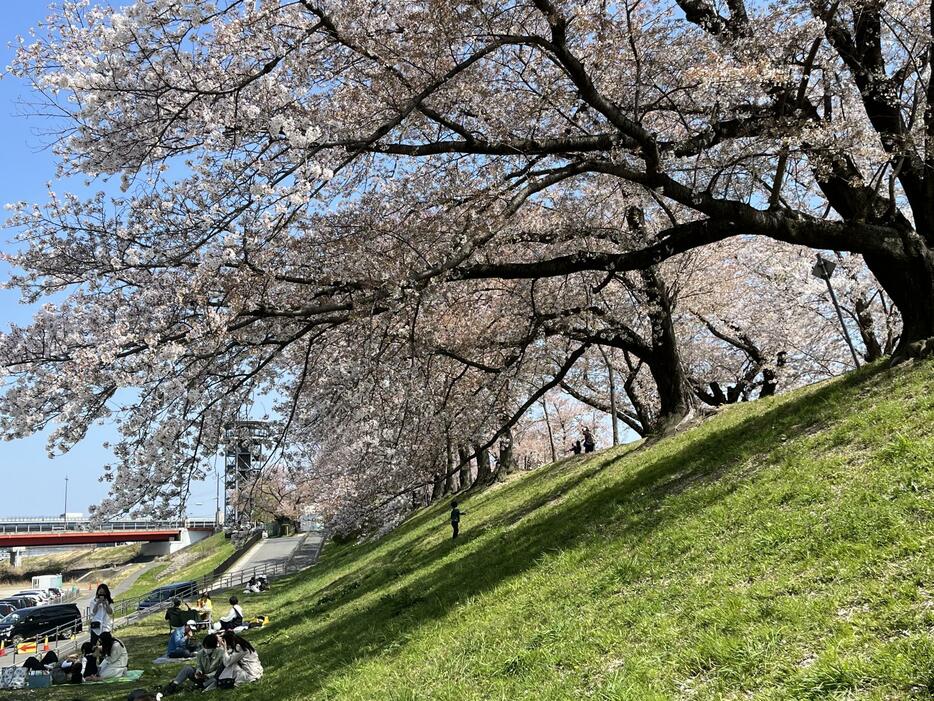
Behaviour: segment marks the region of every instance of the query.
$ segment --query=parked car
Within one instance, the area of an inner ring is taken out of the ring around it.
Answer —
[[[53,598],[49,591],[39,589],[31,589],[18,592],[13,596],[29,596],[37,598],[42,603],[50,602]]]
[[[154,590],[141,599],[138,605],[139,610],[150,608],[176,597],[184,598],[195,594],[197,590],[197,583],[194,581],[184,581],[165,585]]]
[[[9,614],[0,620],[0,642],[14,644],[33,638],[55,635],[65,638],[82,631],[82,616],[76,604],[53,604],[43,606],[20,609]]]
[[[37,606],[42,603],[37,597],[25,595],[13,595],[3,600],[6,601],[17,604],[19,608],[25,608]]]
[[[52,594],[55,600],[61,599],[65,591],[61,588],[55,587],[50,587],[48,591]]]

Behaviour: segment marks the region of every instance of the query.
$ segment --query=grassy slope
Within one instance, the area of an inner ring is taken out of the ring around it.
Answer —
[[[113,547],[91,548],[77,549],[69,551],[55,552],[42,556],[27,557],[23,567],[14,569],[6,562],[0,564],[0,582],[30,581],[33,575],[66,573],[65,580],[69,579],[67,572],[105,566],[111,564],[122,564],[130,561],[138,554],[141,546],[136,544]]]
[[[329,699],[688,699],[927,698],[934,683],[934,565],[931,522],[934,507],[934,365],[890,370],[874,368],[787,396],[730,408],[698,429],[643,450],[622,449],[564,461],[464,499],[463,540],[450,543],[444,503],[425,511],[379,542],[328,548],[321,566],[276,585],[274,592],[246,602],[247,613],[269,612],[274,623],[249,637],[258,644],[267,673],[263,681],[234,695],[254,701]],[[153,658],[165,642],[159,624],[153,621],[124,632],[134,661]],[[85,687],[80,696],[88,700],[118,698],[117,688]],[[170,671],[143,665],[150,688],[169,679]],[[40,698],[71,699],[75,694],[56,689]]]
[[[225,539],[223,533],[217,533],[175,554],[164,563],[156,566],[139,577],[132,587],[118,597],[120,600],[139,597],[161,585],[179,581],[196,580],[209,573],[234,552],[235,549],[230,539]]]

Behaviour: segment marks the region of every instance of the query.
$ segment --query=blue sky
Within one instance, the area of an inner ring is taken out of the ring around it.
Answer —
[[[69,477],[68,511],[87,512],[88,505],[99,501],[106,493],[107,485],[98,481],[103,466],[111,457],[101,446],[104,441],[113,440],[115,433],[112,427],[104,426],[94,430],[68,454],[51,459],[47,456],[44,436],[9,442],[0,442],[0,516],[60,514],[64,507],[65,475]],[[22,101],[31,99],[29,87],[6,73],[0,81],[0,198],[3,203],[21,200],[46,201],[46,182],[54,179],[55,161],[50,151],[45,148],[41,133],[48,126],[41,118],[23,116]],[[0,38],[2,46],[2,67],[9,65],[17,35],[24,35],[47,15],[48,0],[10,0],[0,3]],[[11,323],[26,324],[31,316],[31,309],[19,303],[16,291],[0,290],[0,327],[5,328]],[[212,515],[214,507],[214,483],[198,486],[190,502],[189,512],[197,514]],[[13,231],[0,229],[0,241],[8,250]],[[6,278],[8,270],[0,267],[0,277]]]

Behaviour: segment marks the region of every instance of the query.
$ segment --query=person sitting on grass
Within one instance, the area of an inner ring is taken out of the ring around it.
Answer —
[[[101,655],[101,660],[97,674],[86,676],[85,681],[98,681],[122,676],[126,673],[128,666],[128,653],[125,645],[110,632],[105,632],[100,635],[99,643]]]
[[[225,650],[223,670],[216,676],[216,688],[231,688],[255,681],[261,678],[264,672],[257,652],[250,642],[228,630],[223,635],[219,641]],[[205,691],[215,687],[209,684],[205,686]]]
[[[165,619],[169,624],[172,629],[182,628],[191,617],[191,609],[186,602],[185,609],[181,609],[182,600],[176,597],[172,601],[172,606],[166,610]]]
[[[231,607],[227,614],[218,620],[214,627],[219,630],[231,630],[240,626],[243,624],[243,611],[239,604],[238,596],[230,596],[229,602]]]
[[[196,624],[194,620],[188,620],[184,626],[177,628],[173,628],[170,634],[166,656],[173,659],[184,658],[189,658],[193,656],[197,649],[197,644],[193,639],[193,631]]]
[[[88,641],[82,644],[80,651],[68,656],[53,667],[51,671],[53,684],[71,683],[76,684],[82,683],[85,677],[94,676],[98,673],[97,659],[94,653],[94,645]]]
[[[208,683],[214,681],[215,676],[224,667],[225,649],[218,644],[218,636],[214,634],[209,634],[202,640],[202,648],[197,653],[194,666],[187,665],[183,667],[173,681],[168,684],[163,690],[164,695],[169,695],[177,692],[187,681],[191,681],[194,686],[199,689],[204,689]]]
[[[207,592],[202,592],[199,598],[196,602],[195,609],[198,613],[199,619],[201,621],[210,621],[213,609],[213,605],[210,596]]]

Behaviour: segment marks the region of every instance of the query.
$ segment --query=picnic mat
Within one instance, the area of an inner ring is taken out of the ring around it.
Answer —
[[[190,662],[194,660],[194,656],[187,658],[174,658],[166,656],[162,656],[153,660],[153,664],[158,665],[164,665],[181,662]]]
[[[102,684],[117,683],[131,681],[137,681],[143,674],[143,670],[129,670],[122,675],[123,676],[109,678],[104,680],[91,682],[85,681],[84,684]]]

